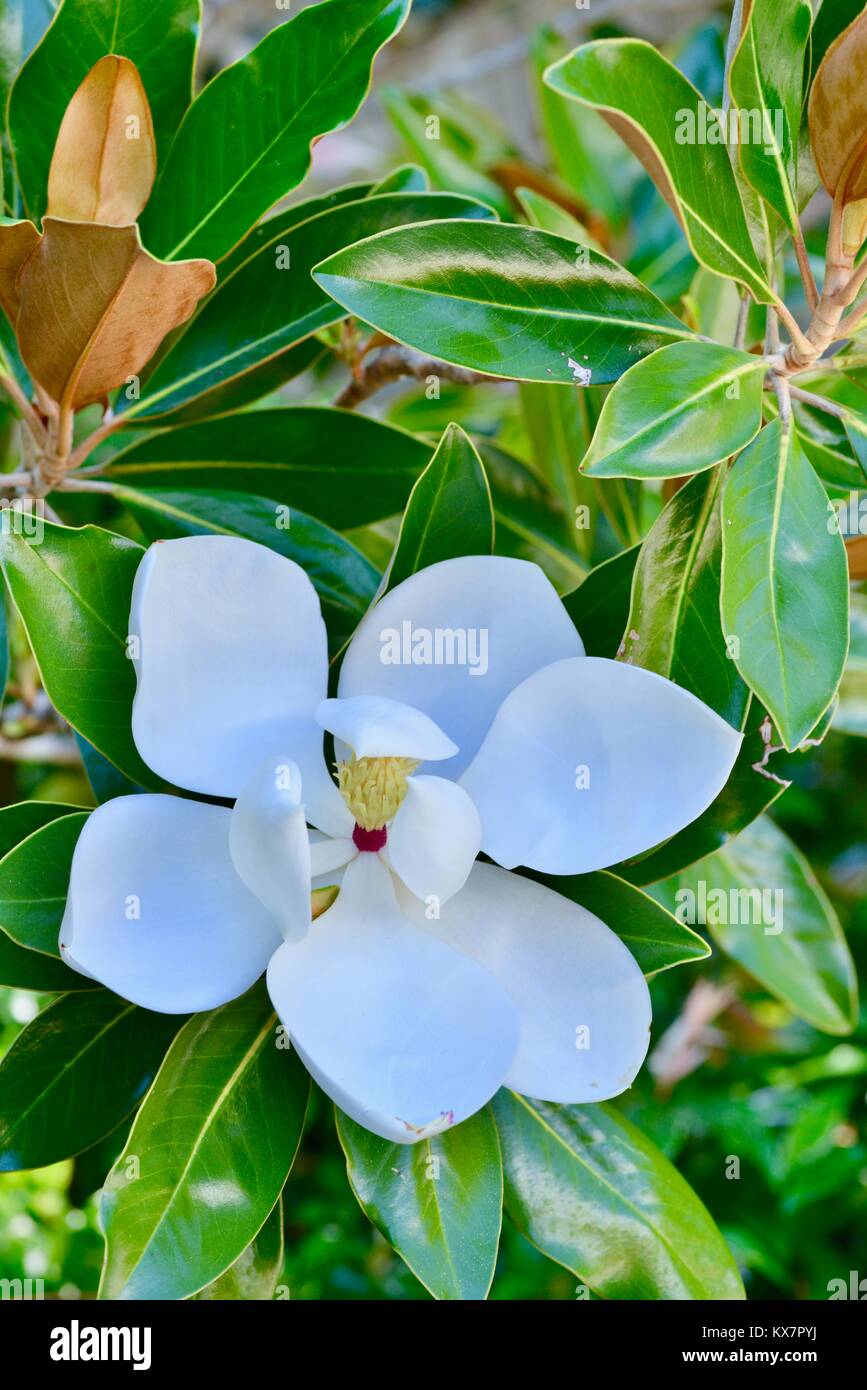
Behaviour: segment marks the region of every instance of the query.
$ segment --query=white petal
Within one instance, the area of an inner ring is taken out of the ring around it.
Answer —
[[[452,758],[459,749],[425,713],[398,701],[375,696],[362,696],[324,700],[316,710],[317,722],[353,751],[357,758],[374,757],[404,757],[422,760],[439,760]]]
[[[159,1012],[181,1013],[212,1009],[246,991],[262,973],[281,939],[277,924],[236,875],[229,852],[230,812],[224,808],[165,795],[132,795],[117,798],[97,808],[86,822],[74,854],[66,911],[59,936],[63,959],[132,1002]]]
[[[131,725],[138,750],[151,768],[180,787],[211,795],[236,797],[262,758],[285,748],[301,768],[308,814],[316,825],[343,805],[324,764],[321,732],[312,715],[327,685],[327,640],[316,592],[300,566],[263,546],[233,537],[204,536],[159,542],[148,550],[136,574],[130,623],[140,649],[136,662],[138,682]]]
[[[406,796],[388,833],[386,861],[416,897],[425,902],[435,897],[442,904],[463,886],[481,847],[481,824],[478,812],[466,792],[456,783],[435,776],[415,775],[408,779]]]
[[[484,851],[505,867],[523,865],[554,874],[582,873],[602,868],[647,850],[686,826],[708,807],[726,784],[743,737],[696,697],[661,676],[630,665],[601,658],[558,661],[525,681],[505,700],[477,756],[461,780],[482,816]]]
[[[339,682],[339,696],[380,695],[406,703],[428,714],[458,746],[459,753],[435,769],[436,773],[456,779],[471,761],[505,696],[529,675],[554,661],[583,654],[583,647],[572,622],[544,573],[536,565],[509,557],[459,557],[432,565],[399,584],[366,614],[345,655]]]
[[[639,1070],[648,1049],[651,1012],[648,988],[639,967],[621,940],[594,915],[550,889],[494,866],[477,863],[462,891],[447,904],[438,920],[428,921],[423,911],[402,891],[399,898],[417,923],[478,962],[505,987],[518,1009],[521,1024],[520,1045],[504,1084],[537,1099],[566,1103],[598,1102],[626,1090]]]
[[[496,1092],[509,1068],[517,1042],[517,1018],[507,994],[479,966],[407,922],[397,906],[391,875],[377,855],[362,852],[347,868],[339,898],[299,943],[287,943],[274,955],[267,972],[271,998],[305,1065],[328,1095],[357,1122],[392,1142],[410,1143],[470,1116]]]
[[[298,766],[287,757],[264,760],[243,788],[231,813],[229,843],[231,856],[236,872],[279,924],[285,940],[298,939],[307,932],[311,920],[311,855],[302,796],[302,780]]]

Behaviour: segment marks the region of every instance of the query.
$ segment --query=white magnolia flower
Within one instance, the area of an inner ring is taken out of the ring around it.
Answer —
[[[741,736],[696,698],[657,674],[586,655],[571,619],[539,567],[510,558],[467,557],[436,564],[404,581],[369,610],[344,655],[337,699],[327,699],[327,647],[317,594],[301,568],[266,548],[236,538],[200,537],[158,543],[147,552],[135,581],[130,631],[140,640],[132,734],[148,766],[181,789],[235,801],[234,809],[168,795],[132,795],[110,801],[90,815],[76,849],[60,945],[66,961],[137,1004],[166,1013],[211,1009],[244,992],[265,971],[273,1004],[302,1060],[323,1089],[360,1124],[393,1141],[412,1142],[472,1115],[502,1085],[555,1103],[600,1101],[629,1087],[647,1051],[651,1008],[644,975],[619,937],[590,912],[513,870],[518,865],[557,875],[594,871],[646,850],[693,821],[721,791],[736,758]],[[312,886],[341,884],[335,902],[311,924]],[[322,729],[334,735],[340,790],[326,769]]]

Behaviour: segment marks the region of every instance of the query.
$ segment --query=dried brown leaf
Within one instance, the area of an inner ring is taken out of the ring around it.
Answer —
[[[124,226],[137,220],[148,199],[156,174],[156,148],[149,104],[136,66],[126,58],[110,55],[98,61],[79,86],[66,109],[56,141],[48,181],[48,216],[62,219]]]
[[[867,198],[867,54],[867,10],[856,18],[829,47],[815,76],[809,101],[809,125],[811,144],[817,168],[826,189],[833,197],[844,180],[843,203],[848,204]]]
[[[39,242],[39,233],[34,224],[28,221],[0,223],[0,303],[13,325],[16,321],[19,305],[18,280],[22,267]]]
[[[190,317],[197,303],[215,284],[216,270],[208,260],[162,263],[143,250],[136,226],[114,227],[44,218],[42,239],[23,267],[19,280],[18,340],[22,356],[33,377],[53,399],[69,410],[102,399],[107,393],[141,371],[165,336]]]

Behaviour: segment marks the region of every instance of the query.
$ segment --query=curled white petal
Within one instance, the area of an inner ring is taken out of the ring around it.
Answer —
[[[420,760],[437,760],[453,758],[458,746],[424,713],[398,701],[377,696],[325,699],[316,709],[317,722],[353,751],[357,758],[380,757],[405,757]]]
[[[284,756],[264,760],[244,786],[231,813],[229,843],[232,860],[239,877],[263,904],[278,923],[285,939],[297,939],[307,932],[311,919],[311,854],[302,796],[302,778],[296,763]]]
[[[408,779],[406,796],[388,833],[386,859],[393,870],[417,898],[433,905],[444,903],[463,886],[481,847],[481,822],[477,811],[468,795],[458,784],[442,778],[415,774]]]

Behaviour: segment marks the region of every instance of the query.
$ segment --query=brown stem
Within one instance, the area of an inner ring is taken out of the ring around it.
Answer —
[[[811,268],[802,230],[799,225],[792,235],[794,249],[808,305],[811,311],[815,310],[819,301],[819,293]]]
[[[123,416],[111,416],[103,420],[102,424],[77,446],[69,456],[68,468],[70,472],[83,464],[93,451],[123,423]]]
[[[849,414],[845,409],[835,402],[825,397],[803,389],[789,382],[789,392],[792,397],[822,412],[843,420],[847,419]]]
[[[352,409],[389,384],[404,378],[423,380],[430,376],[441,378],[466,386],[497,381],[501,379],[418,355],[405,347],[395,346],[382,349],[373,360],[356,371],[352,380],[335,400],[335,406],[345,409]]]

